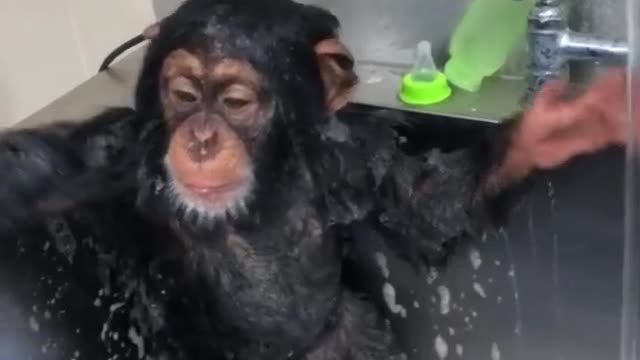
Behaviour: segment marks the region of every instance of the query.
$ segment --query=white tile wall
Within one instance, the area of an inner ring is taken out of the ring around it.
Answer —
[[[95,74],[103,58],[116,46],[138,33],[147,25],[155,20],[150,0],[63,0],[59,1],[27,0],[0,0],[0,128],[13,124],[39,109]]]

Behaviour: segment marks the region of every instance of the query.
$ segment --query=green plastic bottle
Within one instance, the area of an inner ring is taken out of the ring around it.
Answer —
[[[523,40],[527,27],[527,17],[534,4],[534,0],[473,0],[451,38],[449,52],[450,57],[444,68],[444,72],[450,82],[456,86],[465,90],[473,92],[478,91],[484,78],[492,75],[503,66],[510,52],[517,42]]]

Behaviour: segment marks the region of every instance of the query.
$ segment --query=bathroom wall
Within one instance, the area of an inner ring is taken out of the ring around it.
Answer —
[[[0,54],[0,127],[5,127],[17,122],[51,102],[95,74],[103,58],[116,46],[138,33],[155,18],[150,0],[71,0],[53,1],[31,0],[0,0],[0,43],[2,47]]]
[[[468,5],[473,0],[398,0],[394,1],[382,0],[296,0],[305,3],[319,5],[333,11],[342,20],[342,33],[345,40],[360,61],[404,65],[411,62],[415,45],[421,40],[431,40],[437,63],[442,66],[448,55],[448,44],[450,35],[463,15]],[[625,39],[626,33],[625,0],[565,0],[568,4],[572,29],[597,34],[608,39]],[[524,41],[521,47],[517,48],[502,73],[508,75],[523,75],[526,70],[526,57]],[[184,0],[152,0],[154,10],[159,17],[165,16],[178,6]]]

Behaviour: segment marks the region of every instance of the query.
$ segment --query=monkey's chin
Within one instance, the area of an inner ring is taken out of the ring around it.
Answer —
[[[242,180],[237,182],[216,186],[202,186],[183,183],[173,177],[170,182],[171,186],[170,190],[173,202],[184,211],[186,216],[195,217],[201,220],[208,221],[230,216],[234,217],[246,212],[246,205],[253,188],[253,176],[249,175]]]

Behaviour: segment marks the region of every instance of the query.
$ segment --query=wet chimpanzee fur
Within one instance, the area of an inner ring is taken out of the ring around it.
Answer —
[[[377,233],[411,260],[440,264],[453,250],[453,245],[474,231],[473,214],[488,214],[488,200],[499,192],[478,185],[502,157],[506,146],[491,136],[474,150],[444,154],[436,151],[412,156],[401,151],[402,139],[394,129],[404,121],[394,112],[382,112],[372,118],[349,121],[328,114],[313,46],[321,40],[336,36],[338,20],[326,11],[285,0],[189,0],[162,24],[160,34],[147,51],[136,94],[136,110],[112,109],[87,122],[5,132],[0,139],[0,167],[4,173],[0,193],[0,228],[5,242],[17,239],[14,251],[42,252],[42,258],[55,259],[59,279],[86,284],[87,292],[96,292],[103,321],[71,320],[62,315],[54,320],[70,330],[81,327],[78,337],[97,346],[92,358],[138,359],[145,355],[155,359],[236,359],[240,360],[299,359],[383,360],[403,358],[380,309],[342,283],[342,264],[348,254],[344,245],[354,237]],[[194,216],[176,204],[170,192],[164,161],[170,133],[162,120],[158,76],[163,60],[171,50],[187,46],[202,50],[211,45],[221,46],[224,53],[249,61],[266,79],[277,102],[271,125],[255,160],[256,187],[245,211],[222,221]],[[94,300],[55,290],[58,303],[76,304]],[[60,343],[57,354],[71,358],[75,349]]]

